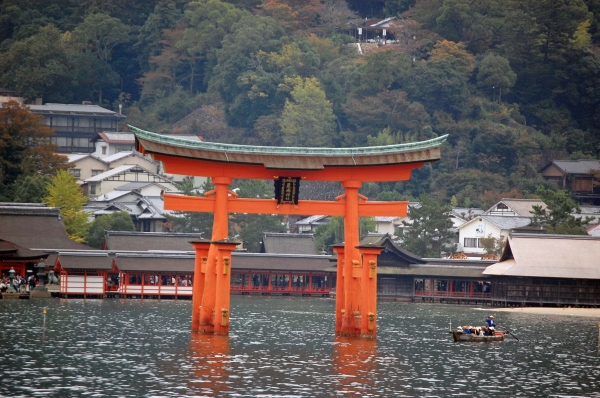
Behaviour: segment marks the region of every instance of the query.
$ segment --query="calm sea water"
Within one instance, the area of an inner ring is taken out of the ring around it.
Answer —
[[[0,395],[15,397],[102,397],[106,396],[183,397],[221,396],[240,397],[303,397],[326,396],[399,397],[499,396],[600,397],[600,361],[597,320],[593,318],[495,313],[498,324],[510,327],[518,338],[496,343],[453,343],[448,331],[450,319],[456,327],[459,323],[482,324],[490,310],[461,306],[403,303],[379,303],[378,337],[376,342],[334,338],[334,299],[232,296],[231,333],[229,337],[190,334],[190,301],[116,300],[0,300],[0,339],[3,353],[0,363]],[[47,307],[46,330],[43,326],[42,308]]]

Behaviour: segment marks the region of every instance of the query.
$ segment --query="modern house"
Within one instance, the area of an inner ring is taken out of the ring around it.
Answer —
[[[55,104],[51,103],[42,105],[28,105],[32,113],[43,116],[47,126],[55,130],[55,134],[52,138],[53,143],[58,146],[57,151],[63,153],[91,153],[95,151],[94,144],[90,141],[98,132],[118,132],[118,123],[126,118],[125,116],[115,112],[90,103],[86,101],[81,104]]]
[[[600,172],[600,160],[555,160],[542,167],[539,171],[545,179],[556,182],[561,189],[566,189],[572,192],[574,197],[582,202],[600,205],[600,182],[593,172]]]

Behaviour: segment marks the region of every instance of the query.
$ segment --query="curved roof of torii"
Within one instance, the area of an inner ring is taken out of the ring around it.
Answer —
[[[192,141],[174,136],[163,135],[145,131],[129,125],[130,130],[135,134],[138,150],[146,153],[159,154],[217,162],[262,165],[268,169],[321,170],[328,167],[377,166],[435,161],[440,159],[440,147],[446,139],[446,135],[426,141],[394,145],[351,148],[280,147],[239,145],[218,143],[202,141]]]

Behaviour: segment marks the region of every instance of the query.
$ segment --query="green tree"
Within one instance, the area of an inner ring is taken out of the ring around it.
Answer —
[[[54,132],[46,126],[42,117],[32,114],[27,106],[11,101],[2,104],[0,108],[0,200],[9,201],[13,200],[13,188],[18,179],[35,175],[48,176],[60,169],[66,168],[66,158],[54,153],[55,147],[49,142],[49,138]]]
[[[165,227],[172,232],[189,233],[200,233],[203,238],[207,239],[211,239],[214,219],[213,213],[195,212],[175,212],[172,214],[166,214],[168,221]],[[192,179],[185,179],[182,183],[177,185],[179,189],[184,195],[191,196],[201,196],[197,192]],[[210,179],[207,179],[202,186],[203,191],[207,192],[213,189],[214,187]]]
[[[336,216],[331,218],[330,222],[328,224],[320,225],[315,231],[314,235],[315,239],[315,243],[319,252],[324,251],[331,253],[332,251],[330,246],[344,241],[344,218],[340,216]],[[367,236],[369,232],[373,232],[376,227],[376,220],[372,217],[359,217],[359,237],[362,239]]]
[[[563,190],[556,191],[539,186],[536,192],[542,201],[547,205],[546,209],[539,205],[533,206],[532,226],[540,226],[546,229],[546,233],[553,234],[578,235],[588,235],[584,226],[594,220],[593,216],[584,218],[574,216],[573,213],[580,214],[581,212],[579,206],[571,197],[570,192]]]
[[[88,215],[82,208],[87,203],[87,199],[83,194],[74,176],[70,175],[68,171],[64,170],[60,170],[56,175],[51,178],[51,182],[47,186],[48,195],[43,200],[50,206],[59,208],[62,215],[67,233],[71,239],[80,242],[84,242],[89,228]]]
[[[449,229],[454,225],[448,216],[451,207],[435,199],[426,194],[422,194],[419,199],[422,207],[411,206],[408,210],[408,214],[410,222],[404,221],[405,231],[403,235],[403,240],[402,247],[422,257],[440,257],[442,251],[446,251],[450,249],[450,242],[454,235]]]
[[[95,65],[95,83],[98,90],[98,102],[102,104],[103,98],[103,89],[114,86],[119,83],[119,77],[112,67],[110,63],[114,50],[116,46],[129,40],[130,28],[123,23],[118,19],[103,13],[89,14],[85,19],[84,22],[77,26],[72,35],[80,42],[83,43],[98,61]]]
[[[335,117],[332,110],[331,102],[327,99],[319,81],[315,78],[304,79],[298,77],[293,79],[286,79],[286,83],[294,86],[291,92],[292,101],[287,100],[280,120],[281,129],[284,133],[284,142],[289,146],[304,146],[331,147],[335,138]]]
[[[15,184],[13,196],[13,202],[30,203],[41,203],[43,198],[48,195],[46,187],[50,180],[49,176],[36,174],[37,175],[29,175],[24,177],[19,177]]]
[[[60,30],[52,25],[48,25],[32,36],[14,43],[0,56],[0,85],[16,90],[28,100],[33,100],[40,97],[49,102],[71,102],[86,89],[83,87],[89,83],[87,79],[88,71],[84,63],[75,64],[75,60],[81,59],[76,53],[78,51],[70,41],[68,35],[63,35]]]
[[[271,232],[277,233],[287,231],[280,216],[259,214],[244,214],[236,213],[231,216],[230,221],[230,230],[238,232],[239,237],[244,243],[245,248],[251,252],[259,252],[264,232]],[[236,180],[239,197],[246,198],[274,198],[274,190],[263,180],[245,180]]]
[[[498,101],[501,103],[502,93],[507,94],[514,85],[517,79],[517,75],[512,70],[507,59],[501,56],[493,54],[488,54],[482,59],[477,76],[477,87],[488,88],[492,87],[495,93],[497,88],[499,91]]]
[[[90,225],[86,237],[86,243],[90,246],[99,249],[103,249],[105,240],[106,231],[135,231],[135,227],[130,215],[128,212],[122,211],[108,215],[98,216]]]

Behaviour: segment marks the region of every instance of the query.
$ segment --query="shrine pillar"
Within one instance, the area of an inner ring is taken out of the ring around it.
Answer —
[[[212,244],[217,248],[216,267],[216,272],[215,276],[216,282],[216,288],[213,324],[215,334],[227,335],[229,330],[230,302],[230,286],[232,259],[231,253],[240,242],[230,241],[227,238],[219,241],[213,241]]]
[[[335,298],[336,296],[335,317],[335,331],[336,335],[340,333],[342,329],[342,309],[344,309],[345,300],[344,287],[344,244],[339,244],[337,245],[332,245],[333,252],[337,254],[337,262],[336,285],[336,291]]]
[[[344,308],[341,310],[342,314],[342,323],[340,334],[348,336],[356,336],[356,327],[357,317],[360,313],[360,304],[362,301],[362,293],[360,283],[360,273],[356,272],[360,266],[360,254],[357,248],[360,239],[359,232],[359,224],[358,203],[359,197],[358,190],[362,185],[361,181],[350,181],[342,181],[342,185],[345,189],[344,239],[344,265],[343,269],[344,281]]]
[[[361,321],[360,326],[360,336],[364,338],[373,338],[376,336],[377,296],[377,258],[384,247],[369,244],[357,247],[362,258],[362,272],[360,280],[362,294],[360,306]]]
[[[215,194],[214,219],[212,237],[212,241],[208,252],[204,286],[201,305],[200,316],[200,330],[206,333],[214,333],[214,328],[213,313],[216,313],[215,305],[217,292],[216,287],[216,275],[217,267],[218,249],[214,242],[228,238],[228,220],[229,216],[228,209],[229,184],[233,181],[230,177],[214,177],[212,180],[215,189],[207,194]]]
[[[194,274],[192,286],[192,331],[198,331],[200,328],[200,313],[205,281],[206,270],[208,259],[208,254],[210,245],[210,241],[202,239],[203,240],[194,240],[190,242],[195,250]]]

